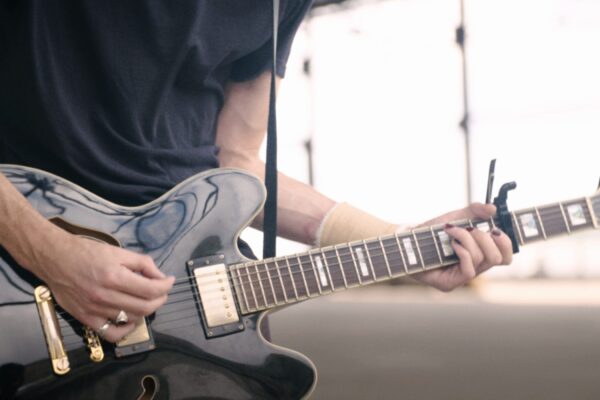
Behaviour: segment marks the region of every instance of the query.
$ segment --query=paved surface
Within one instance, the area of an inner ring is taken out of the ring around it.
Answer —
[[[417,400],[522,399],[600,399],[600,283],[572,282],[567,284],[485,285],[476,290],[467,289],[449,294],[440,294],[427,289],[411,287],[386,287],[361,289],[313,300],[291,307],[273,315],[271,321],[273,342],[299,351],[310,357],[319,368],[319,383],[310,399],[413,399]],[[560,301],[544,301],[555,292]]]

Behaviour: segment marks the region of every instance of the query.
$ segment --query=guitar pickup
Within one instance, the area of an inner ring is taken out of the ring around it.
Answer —
[[[231,286],[231,282],[227,268],[223,261],[223,255],[195,259],[187,262],[190,274],[194,277],[196,283],[198,302],[205,332],[206,338],[212,338],[221,336],[236,332],[242,331],[244,327],[237,309],[233,292]]]
[[[50,289],[45,286],[39,286],[34,289],[34,294],[43,331],[45,336],[48,349],[51,360],[54,373],[58,375],[66,375],[70,370],[70,364],[64,346],[63,340],[58,321]]]
[[[114,351],[117,358],[153,350],[156,348],[152,334],[147,325],[145,318],[141,318],[136,324],[135,329],[120,341],[116,343]]]

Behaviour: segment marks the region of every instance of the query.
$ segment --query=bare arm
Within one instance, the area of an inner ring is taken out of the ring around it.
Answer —
[[[264,180],[264,163],[259,156],[259,150],[264,139],[268,116],[268,104],[270,79],[270,73],[266,72],[251,82],[233,83],[228,86],[226,94],[226,101],[220,115],[217,132],[217,144],[221,148],[219,158],[222,166],[240,168],[248,171]],[[326,214],[334,205],[334,201],[328,198],[311,187],[279,172],[278,214],[278,229],[281,236],[304,243],[313,244],[320,224]],[[263,217],[262,212],[253,223],[254,227],[261,228]]]
[[[115,342],[134,329],[133,322],[142,316],[150,314],[166,300],[166,294],[172,285],[173,279],[164,277],[149,257],[72,235],[55,226],[38,213],[5,177],[0,172],[0,243],[20,265],[42,279],[50,288],[58,303],[76,318],[93,329],[97,329],[109,319],[114,319],[120,310],[125,310],[130,316],[130,323],[122,327],[111,326],[106,332],[105,339]]]
[[[266,72],[251,82],[231,83],[227,89],[224,107],[220,115],[217,133],[217,144],[222,148],[219,157],[222,166],[242,168],[262,178],[264,177],[264,164],[259,158],[259,150],[265,135],[267,123],[270,74]],[[446,232],[455,239],[452,244],[460,262],[452,267],[419,274],[416,279],[442,290],[450,290],[463,284],[494,265],[511,263],[512,255],[510,240],[504,233],[497,231],[492,235],[476,230],[472,231],[448,225]],[[289,177],[279,173],[278,213],[278,229],[281,236],[309,244],[313,244],[322,221],[336,203],[311,187]],[[432,221],[439,223],[469,217],[489,218],[495,211],[495,207],[478,204],[473,204],[467,208],[446,214]],[[262,224],[262,215],[259,215],[252,225],[260,228]]]

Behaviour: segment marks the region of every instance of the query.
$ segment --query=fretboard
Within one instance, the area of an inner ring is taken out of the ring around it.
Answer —
[[[312,250],[299,254],[237,264],[229,267],[229,273],[242,315],[286,305],[332,293],[446,266],[456,263],[457,258],[451,245],[451,239],[444,230],[445,223],[391,235]],[[516,211],[511,214],[515,238],[520,245],[592,228],[598,228],[600,212],[600,193],[593,196]],[[498,226],[498,219],[492,218],[488,220],[470,220],[454,221],[453,224],[464,228],[471,227],[488,232]]]

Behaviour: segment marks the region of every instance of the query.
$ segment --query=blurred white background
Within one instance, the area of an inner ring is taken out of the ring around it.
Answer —
[[[304,142],[312,138],[315,186],[333,199],[347,201],[387,220],[398,222],[419,222],[467,204],[465,136],[459,125],[463,115],[463,84],[461,51],[455,40],[455,30],[460,24],[460,2],[437,0],[362,0],[317,9],[298,34],[279,97],[279,169],[304,181],[308,181],[308,158]],[[508,196],[512,210],[594,194],[600,174],[600,3],[596,0],[528,0],[483,1],[466,0],[465,5],[467,72],[471,138],[472,199],[484,202],[488,162],[497,157],[495,191],[505,182],[515,180],[519,187]],[[543,276],[569,278],[600,276],[599,235],[597,231],[523,247],[511,267],[497,268],[486,275],[489,279],[538,277]],[[305,246],[280,240],[277,253],[282,255],[304,250]],[[243,235],[260,255],[262,234],[248,229]],[[302,72],[305,60],[311,61],[311,77]]]

